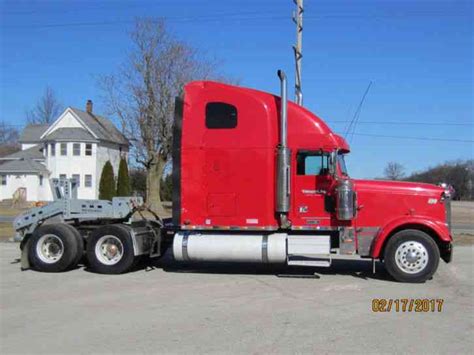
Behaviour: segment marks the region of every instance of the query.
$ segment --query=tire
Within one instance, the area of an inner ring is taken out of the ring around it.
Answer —
[[[132,237],[131,237],[129,228],[120,224],[113,224],[101,227],[92,232],[87,242],[87,259],[92,270],[95,272],[103,274],[119,274],[127,272],[134,264],[135,260]]]
[[[396,280],[400,282],[416,283],[420,283],[424,282],[432,277],[438,268],[440,256],[440,251],[435,241],[427,233],[417,230],[408,229],[398,232],[390,238],[385,248],[384,255],[384,264],[389,274]]]
[[[73,226],[68,224],[63,224],[68,228],[69,228],[74,235],[77,241],[77,253],[75,258],[71,266],[71,268],[72,268],[76,267],[83,257],[84,255],[84,239],[81,235],[79,231]]]
[[[29,260],[34,270],[45,272],[61,272],[69,269],[75,265],[74,263],[77,257],[79,248],[76,236],[72,230],[62,222],[58,224],[51,224],[43,225],[35,230],[31,238],[29,249]]]

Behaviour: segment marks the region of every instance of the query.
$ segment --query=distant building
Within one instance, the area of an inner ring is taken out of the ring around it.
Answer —
[[[0,158],[0,200],[11,199],[18,190],[26,191],[26,201],[49,201],[53,199],[49,178],[75,178],[79,182],[78,193],[78,198],[85,199],[98,199],[98,188],[101,172],[106,161],[110,160],[114,168],[114,173],[117,175],[121,157],[128,158],[129,142],[109,119],[93,114],[92,101],[88,100],[85,111],[69,107],[50,125],[28,125],[21,134],[20,141],[22,150],[5,157]]]

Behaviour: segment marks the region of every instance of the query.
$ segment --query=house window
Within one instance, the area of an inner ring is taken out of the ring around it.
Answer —
[[[44,156],[47,157],[48,155],[48,145],[46,144],[44,144],[43,148]]]
[[[74,178],[76,182],[76,186],[79,187],[80,187],[80,175],[78,174],[73,174],[72,176],[73,180]]]
[[[39,185],[42,186],[43,186],[43,175],[39,175]]]
[[[80,156],[81,150],[81,144],[79,143],[74,143],[73,146],[73,156]]]
[[[67,156],[67,143],[60,143],[60,152],[61,156]]]
[[[87,156],[91,156],[92,154],[92,144],[90,143],[86,143],[85,148],[85,155]]]
[[[53,143],[50,145],[51,151],[51,156],[55,156],[55,149],[56,145],[57,144]]]
[[[6,186],[7,184],[7,176],[5,175],[1,175],[1,184],[2,186]]]
[[[206,114],[205,118],[206,122],[206,127],[210,129],[229,129],[237,127],[237,108],[234,106],[226,103],[218,102],[209,102],[206,106]]]
[[[65,180],[67,178],[66,174],[60,174],[59,177],[60,180]]]
[[[92,187],[92,175],[86,174],[85,177],[85,181],[84,186],[87,187]]]

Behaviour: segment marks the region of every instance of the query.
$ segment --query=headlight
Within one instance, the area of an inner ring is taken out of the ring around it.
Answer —
[[[437,185],[441,187],[445,190],[442,192],[441,199],[442,200],[451,199],[453,196],[455,192],[454,188],[450,185],[446,183],[441,183]]]

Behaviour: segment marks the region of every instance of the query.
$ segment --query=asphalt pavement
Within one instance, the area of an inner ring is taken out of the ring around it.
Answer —
[[[140,267],[132,273],[114,276],[93,274],[82,267],[65,273],[51,274],[20,270],[20,266],[15,260],[19,256],[16,243],[0,243],[0,350],[1,354],[20,353],[162,353],[166,354],[199,353],[223,354],[230,353],[280,354],[301,353],[474,353],[473,246],[456,247],[453,264],[440,263],[440,267],[433,279],[423,284],[403,284],[392,281],[379,264],[377,274],[372,275],[370,261],[338,261],[329,269],[289,269],[247,265],[221,265],[181,266],[168,258],[152,267]],[[373,312],[372,299],[406,299],[444,299],[441,311],[415,312],[396,312],[395,307],[389,312]]]

